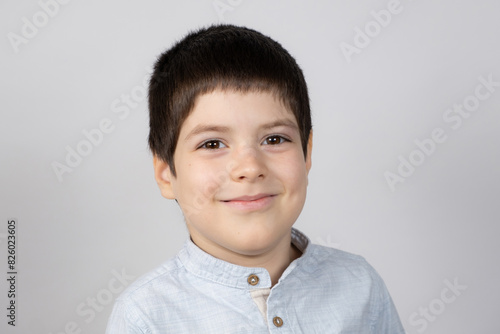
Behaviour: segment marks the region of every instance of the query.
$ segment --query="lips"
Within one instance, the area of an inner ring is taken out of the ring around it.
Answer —
[[[270,194],[256,194],[258,195],[248,196],[242,196],[234,198],[227,200],[223,200],[223,202],[230,202],[237,201],[246,202],[259,200],[266,197],[271,197],[276,195]]]
[[[262,210],[268,208],[272,203],[276,195],[274,194],[259,194],[255,195],[248,196],[248,195],[236,197],[228,200],[220,201],[228,206],[238,210],[247,211],[251,211]]]

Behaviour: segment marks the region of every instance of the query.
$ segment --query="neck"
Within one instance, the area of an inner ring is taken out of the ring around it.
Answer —
[[[275,247],[257,254],[249,255],[230,251],[218,245],[215,247],[209,247],[213,245],[205,244],[203,239],[200,240],[191,235],[193,242],[199,247],[211,255],[227,262],[242,266],[263,268],[267,270],[270,276],[273,287],[278,282],[283,273],[290,264],[292,262],[301,256],[302,252],[291,243],[291,234],[289,234],[281,240],[279,242]]]
[[[277,284],[283,273],[290,264],[292,262],[303,254],[290,242],[286,246],[281,252],[274,252],[262,257],[257,258],[253,258],[247,259],[246,263],[241,264],[248,267],[258,267],[265,268],[268,272],[270,276],[273,287],[276,283]]]

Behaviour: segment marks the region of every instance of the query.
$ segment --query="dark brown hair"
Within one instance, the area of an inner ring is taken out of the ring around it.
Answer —
[[[230,25],[214,25],[189,34],[160,56],[156,62],[149,86],[149,106],[150,122],[149,145],[152,153],[162,160],[168,163],[174,176],[176,175],[173,158],[182,124],[193,108],[196,98],[201,95],[219,89],[245,92],[254,91],[264,91],[274,93],[295,116],[299,127],[304,156],[307,152],[307,144],[312,125],[307,87],[302,71],[292,56],[277,42],[252,29]]]

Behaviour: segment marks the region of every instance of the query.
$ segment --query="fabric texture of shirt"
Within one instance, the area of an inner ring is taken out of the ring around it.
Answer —
[[[332,248],[311,244],[308,238],[297,230],[292,229],[292,243],[304,254],[289,265],[275,286],[271,287],[271,279],[266,269],[238,266],[213,257],[198,248],[190,239],[176,256],[129,286],[117,299],[107,327],[106,334],[148,333],[152,334],[179,333],[253,333],[283,333],[401,334],[405,333],[391,298],[380,276],[362,257]]]

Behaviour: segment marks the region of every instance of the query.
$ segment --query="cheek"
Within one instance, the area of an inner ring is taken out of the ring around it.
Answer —
[[[196,198],[199,200],[201,198],[205,200],[210,199],[217,193],[219,189],[228,179],[227,171],[225,172],[219,168],[213,163],[206,163],[197,161],[196,163],[194,162],[187,163],[179,176],[179,181],[177,189],[185,201],[189,202]]]
[[[284,158],[274,165],[277,167],[274,172],[288,187],[294,187],[292,188],[302,187],[303,185],[307,185],[307,171],[305,161],[302,154],[294,154]]]

